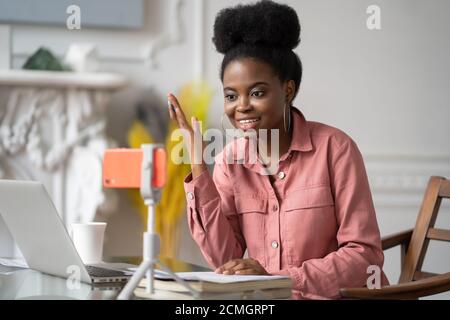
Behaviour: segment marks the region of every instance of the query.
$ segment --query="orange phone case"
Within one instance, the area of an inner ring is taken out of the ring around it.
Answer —
[[[166,184],[167,176],[167,155],[165,150],[161,148],[158,148],[154,150],[153,164],[154,172],[152,179],[152,186],[155,188],[161,188]]]
[[[121,148],[117,149],[109,149],[105,151],[103,161],[103,186],[106,188],[140,188],[141,173],[141,169],[143,153],[141,149],[132,149]]]

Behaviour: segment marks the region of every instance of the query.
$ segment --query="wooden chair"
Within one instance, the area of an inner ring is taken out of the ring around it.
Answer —
[[[442,198],[450,198],[450,181],[442,177],[432,176],[429,181],[418,217],[414,229],[409,230],[386,237],[382,239],[382,249],[385,250],[400,245],[401,247],[401,275],[399,280],[399,284],[386,286],[379,289],[357,288],[344,288],[340,289],[341,297],[355,299],[417,299],[421,297],[436,294],[450,290],[450,272],[440,275],[422,271],[422,266],[430,239],[450,242],[450,230],[440,229],[434,228],[435,223],[440,206]]]

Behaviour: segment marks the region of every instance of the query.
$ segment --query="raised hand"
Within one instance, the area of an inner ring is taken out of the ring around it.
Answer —
[[[169,93],[167,97],[168,99],[168,107],[170,119],[176,123],[179,129],[183,129],[183,135],[191,161],[191,166],[193,178],[195,178],[200,175],[203,171],[207,170],[206,166],[203,161],[203,151],[204,147],[202,141],[201,135],[200,122],[193,116],[189,124],[177,98],[173,94]]]

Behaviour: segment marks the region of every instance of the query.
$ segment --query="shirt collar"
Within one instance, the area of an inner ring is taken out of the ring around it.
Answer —
[[[291,144],[288,150],[288,155],[292,151],[300,151],[305,152],[310,151],[313,149],[312,145],[310,132],[308,123],[305,118],[301,111],[291,106],[291,114],[292,118],[293,130]]]

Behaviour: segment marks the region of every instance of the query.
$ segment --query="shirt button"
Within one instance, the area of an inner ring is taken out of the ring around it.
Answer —
[[[281,180],[285,178],[286,174],[282,171],[281,170],[278,174],[278,178]]]
[[[274,242],[273,240],[271,244],[272,248],[276,249],[277,247],[278,249],[278,242],[274,240]]]
[[[278,210],[278,206],[277,205],[273,205],[273,211],[277,211]]]
[[[187,196],[189,200],[193,200],[194,198],[194,194],[192,192],[188,192],[187,195]]]

